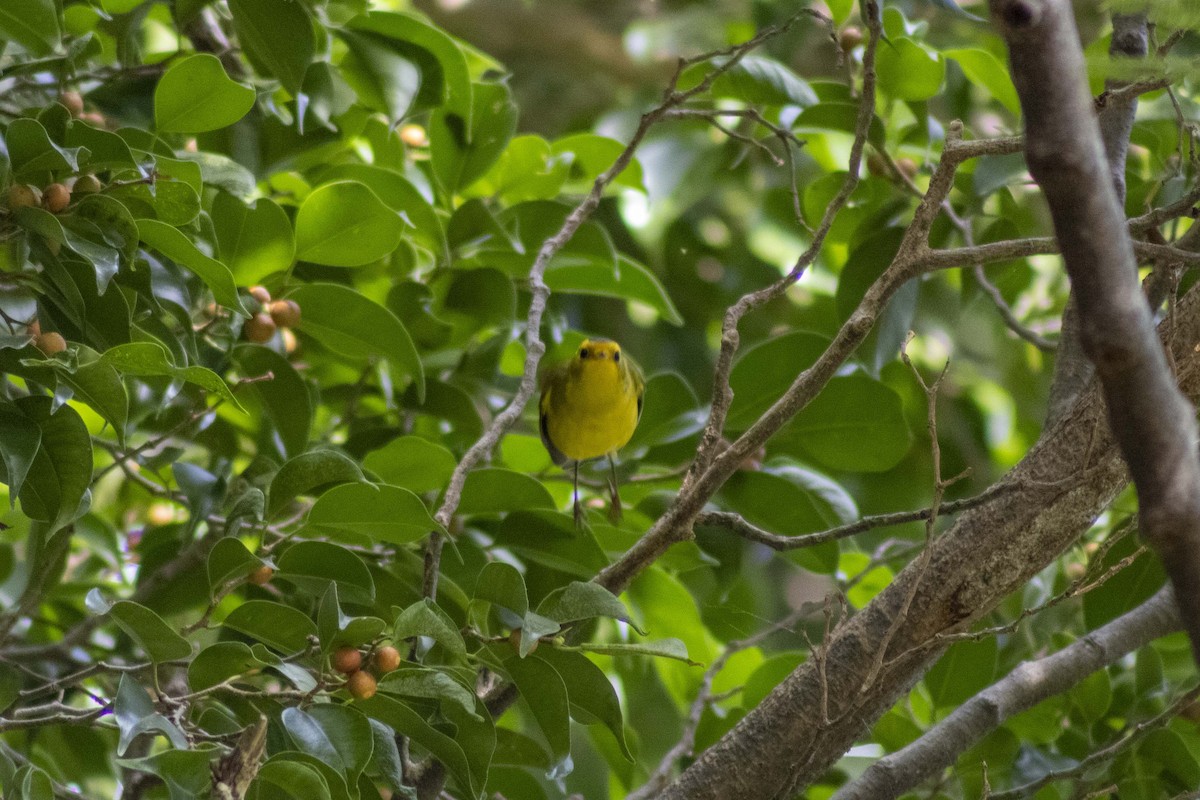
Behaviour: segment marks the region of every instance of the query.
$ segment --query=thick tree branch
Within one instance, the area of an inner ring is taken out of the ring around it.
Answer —
[[[1140,606],[1050,656],[1024,663],[996,683],[973,697],[912,743],[872,764],[857,780],[845,786],[834,796],[834,800],[881,800],[898,797],[944,769],[953,766],[961,755],[1007,720],[1048,698],[1067,691],[1089,675],[1158,638],[1179,629],[1180,621],[1170,589],[1164,588]]]
[[[1108,80],[1106,90],[1094,104],[1099,110],[1100,129],[1111,182],[1119,204],[1123,204],[1126,192],[1125,173],[1129,139],[1137,109],[1137,99],[1143,84],[1127,85],[1119,81]],[[1073,291],[1064,310],[1062,330],[1048,404],[1046,428],[1052,427],[1070,408],[1089,382],[1093,373],[1092,364],[1083,351],[1075,297]],[[1145,16],[1113,14],[1113,32],[1109,53],[1114,58],[1144,58],[1147,52],[1148,34]]]
[[[1177,601],[1196,656],[1200,661],[1200,460],[1197,456],[1195,410],[1179,393],[1154,328],[1150,309],[1138,284],[1133,250],[1102,146],[1099,126],[1091,111],[1084,62],[1070,4],[1061,0],[991,0],[992,13],[999,21],[1010,50],[1012,73],[1026,120],[1026,153],[1030,170],[1046,197],[1078,305],[1081,341],[1100,378],[1112,428],[1138,491],[1143,531],[1159,553],[1175,587]]]

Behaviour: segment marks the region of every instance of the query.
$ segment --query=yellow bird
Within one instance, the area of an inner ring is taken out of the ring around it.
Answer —
[[[578,489],[578,468],[581,461],[606,456],[610,463],[611,518],[620,519],[621,508],[613,455],[630,440],[639,420],[643,405],[644,379],[641,369],[622,352],[618,343],[605,339],[586,339],[570,360],[547,369],[541,377],[539,410],[541,438],[555,464],[562,465],[573,461],[574,481],[574,515],[577,526],[582,520]]]

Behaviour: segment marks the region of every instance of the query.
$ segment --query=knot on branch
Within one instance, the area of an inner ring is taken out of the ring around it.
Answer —
[[[1010,28],[1019,29],[1030,27],[1039,21],[1042,11],[1040,4],[1027,0],[1003,0],[993,4],[994,13]]]

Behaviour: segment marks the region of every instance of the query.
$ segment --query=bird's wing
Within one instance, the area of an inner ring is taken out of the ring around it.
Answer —
[[[553,443],[549,435],[548,423],[554,384],[562,382],[555,379],[561,375],[565,375],[565,369],[555,367],[543,374],[540,382],[541,386],[541,395],[539,403],[539,430],[541,439],[553,462],[560,466],[570,459]]]

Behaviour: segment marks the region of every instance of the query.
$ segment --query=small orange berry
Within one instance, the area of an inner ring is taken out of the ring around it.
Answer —
[[[261,303],[265,305],[271,302],[271,296],[268,290],[264,287],[259,285],[249,287],[248,292],[249,294]]]
[[[373,657],[373,664],[379,673],[384,674],[393,671],[399,667],[402,659],[400,653],[395,647],[389,646],[384,646],[376,650]]]
[[[48,332],[37,335],[33,342],[34,346],[44,354],[50,356],[65,351],[67,346],[66,341],[62,335],[57,332]]]
[[[301,309],[298,303],[288,298],[271,302],[269,306],[269,312],[271,317],[279,327],[294,328],[301,322]]]
[[[364,671],[357,671],[350,675],[347,680],[345,685],[350,694],[357,700],[365,700],[374,696],[377,690],[377,681],[372,675]]]
[[[248,577],[249,582],[259,586],[264,586],[270,582],[274,574],[275,570],[266,564],[260,566],[251,572]]]
[[[277,327],[270,315],[265,313],[259,313],[250,318],[243,326],[243,330],[247,339],[254,343],[264,343],[268,341],[275,335]]]
[[[362,655],[360,651],[355,648],[346,646],[337,649],[333,654],[331,658],[331,662],[335,670],[347,674],[356,672],[362,667]]]

